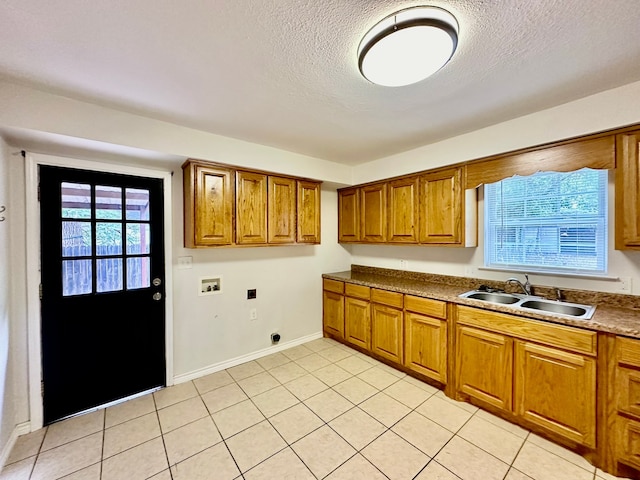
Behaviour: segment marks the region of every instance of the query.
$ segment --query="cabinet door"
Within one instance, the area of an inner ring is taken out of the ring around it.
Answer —
[[[457,390],[463,393],[489,404],[508,411],[512,410],[513,343],[510,338],[503,335],[492,333],[470,327],[458,325],[456,333],[456,367]]]
[[[527,420],[571,440],[590,447],[595,447],[596,395],[596,363],[594,359],[552,348],[520,341],[515,342],[515,413]]]
[[[386,241],[387,219],[387,186],[385,183],[367,186],[361,188],[361,240],[370,243],[382,243]]]
[[[267,175],[239,171],[237,174],[237,181],[236,232],[238,244],[256,244],[267,243]]]
[[[400,243],[418,243],[418,227],[419,205],[418,195],[419,191],[419,177],[411,177],[390,182],[388,188],[388,241]]]
[[[341,295],[334,292],[323,291],[323,323],[324,331],[332,335],[340,338],[344,338],[344,297]]]
[[[338,191],[338,241],[344,243],[360,241],[360,204],[359,189],[353,188]]]
[[[463,207],[462,194],[462,171],[459,167],[423,175],[421,181],[420,242],[434,244],[462,244]]]
[[[403,353],[402,349],[403,329],[403,311],[397,309],[377,304],[371,304],[372,339],[371,348],[372,352],[402,365]]]
[[[205,166],[191,163],[184,166],[184,185],[185,201],[184,205],[185,243],[186,248],[200,246],[227,245],[233,243],[233,201],[234,197],[233,184],[233,170]]]
[[[446,373],[447,361],[447,325],[446,321],[410,312],[405,312],[405,366],[415,371],[442,383],[446,383],[447,377]]]
[[[268,201],[267,205],[268,217],[268,243],[295,243],[296,239],[296,179],[272,176],[268,176]]]
[[[297,243],[319,244],[321,242],[320,215],[320,184],[314,182],[298,180],[297,185]]]
[[[626,134],[621,134],[616,137],[616,162],[615,211],[616,218],[615,225],[615,237],[616,249],[640,249],[640,243],[640,130]]]
[[[349,297],[345,297],[345,338],[348,342],[370,351],[371,343],[371,324],[370,305],[369,301]]]

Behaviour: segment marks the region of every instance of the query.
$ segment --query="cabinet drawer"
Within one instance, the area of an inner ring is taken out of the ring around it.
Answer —
[[[620,443],[620,454],[623,460],[636,468],[640,467],[640,422],[635,421],[618,416],[617,420],[618,424]]]
[[[617,409],[621,411],[635,416],[640,419],[640,372],[632,369],[618,367],[616,371]]]
[[[359,285],[352,284],[348,283],[345,283],[345,295],[352,297],[359,298],[366,300],[370,300],[370,287]]]
[[[392,292],[380,289],[372,288],[371,291],[371,300],[372,302],[390,306],[397,308],[403,308],[403,293]]]
[[[447,315],[447,302],[436,300],[413,296],[409,295],[405,295],[404,305],[406,310],[441,319],[446,319]]]
[[[577,328],[551,324],[543,321],[539,321],[458,305],[457,310],[458,314],[457,319],[458,323],[474,326],[535,342],[541,343],[551,346],[586,354],[592,356],[596,356],[597,338],[597,333]]]
[[[344,282],[332,280],[330,279],[323,279],[323,288],[324,290],[342,294],[344,291]]]
[[[616,354],[617,362],[620,364],[628,365],[640,368],[640,341],[621,337],[616,337]]]

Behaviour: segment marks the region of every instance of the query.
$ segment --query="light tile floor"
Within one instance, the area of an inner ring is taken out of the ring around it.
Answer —
[[[318,340],[110,407],[57,423],[19,438],[1,475],[0,480],[144,480],[321,479],[512,480],[610,480],[614,478],[596,469],[581,457],[538,436],[467,404],[453,401],[434,388],[327,338]]]

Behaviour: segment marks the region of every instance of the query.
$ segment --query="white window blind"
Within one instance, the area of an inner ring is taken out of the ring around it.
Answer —
[[[540,172],[527,177],[516,176],[485,186],[485,266],[491,267],[533,271],[598,274],[605,274],[607,270],[607,170],[584,169],[568,173],[550,172]]]

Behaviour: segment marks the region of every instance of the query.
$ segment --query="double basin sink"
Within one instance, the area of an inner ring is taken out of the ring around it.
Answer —
[[[588,320],[592,317],[596,307],[589,305],[579,304],[550,300],[531,295],[512,294],[501,292],[492,292],[477,290],[473,290],[462,294],[458,297],[476,300],[489,303],[509,306],[518,310],[546,314],[577,319]]]

